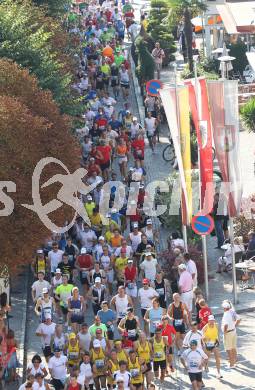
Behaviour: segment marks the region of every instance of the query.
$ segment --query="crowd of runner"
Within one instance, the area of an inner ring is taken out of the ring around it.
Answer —
[[[27,365],[26,381],[19,389],[47,390],[53,387],[57,390],[99,389],[142,390],[146,388],[152,390],[169,375],[175,380],[175,359],[179,358],[189,375],[194,390],[203,387],[202,371],[208,369],[208,360],[213,354],[219,378],[221,378],[220,364],[219,333],[218,326],[197,285],[197,271],[195,263],[184,250],[183,240],[175,232],[172,237],[172,245],[176,255],[175,265],[178,276],[178,292],[173,292],[162,270],[158,249],[159,237],[152,220],[143,213],[143,206],[145,194],[144,185],[146,174],[144,160],[145,140],[146,136],[154,154],[159,122],[156,99],[149,96],[145,99],[146,115],[145,123],[141,125],[132,112],[129,93],[131,77],[128,53],[123,41],[126,31],[132,41],[137,31],[132,4],[127,1],[120,5],[107,0],[99,4],[95,1],[91,1],[80,17],[80,23],[70,26],[70,33],[79,34],[83,45],[83,54],[77,57],[78,69],[76,82],[73,86],[84,99],[85,105],[84,119],[86,125],[77,132],[81,142],[81,165],[89,172],[83,180],[88,184],[94,184],[96,188],[83,198],[85,209],[90,219],[90,226],[79,217],[68,235],[54,235],[36,252],[31,267],[35,278],[31,289],[35,312],[38,317],[37,335],[41,340],[42,351],[34,355]],[[8,307],[1,304],[4,309],[0,313],[0,354],[5,357],[6,365],[2,364],[1,375],[8,375],[10,380],[15,380],[18,363],[16,353],[17,346],[13,332],[5,330]],[[235,328],[239,320],[229,302],[224,302],[225,319],[222,324],[229,354],[230,366],[234,367],[236,360],[236,339]],[[119,211],[112,208],[115,198],[117,178],[127,185],[123,196],[126,200],[132,182],[139,183],[138,201],[133,215],[127,215],[127,200]],[[99,207],[104,185],[109,182],[111,212],[105,216],[100,213]]]

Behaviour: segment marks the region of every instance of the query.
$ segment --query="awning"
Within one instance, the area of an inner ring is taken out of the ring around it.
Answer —
[[[249,33],[255,33],[255,1],[246,2],[228,3],[216,5],[216,7],[223,21],[226,30],[228,34]]]
[[[246,52],[246,54],[248,61],[250,65],[254,72],[255,70],[255,52]]]

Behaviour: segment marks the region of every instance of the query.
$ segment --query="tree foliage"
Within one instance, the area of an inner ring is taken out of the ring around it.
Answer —
[[[206,3],[202,0],[168,0],[170,5],[172,9],[172,15],[176,15],[176,23],[183,21],[184,25],[184,29],[183,29],[185,37],[186,45],[186,51],[185,55],[188,59],[189,69],[192,73],[193,69],[193,50],[192,46],[193,36],[193,27],[191,21],[192,17],[196,16],[201,14],[201,12],[206,10]],[[173,17],[172,20],[173,22]]]
[[[63,15],[69,8],[72,3],[71,0],[33,0],[33,1],[35,4],[36,5],[44,8],[45,9],[47,14],[54,17],[59,17]]]
[[[46,157],[54,157],[62,161],[72,173],[79,165],[78,159],[79,147],[70,132],[70,122],[66,116],[61,115],[57,106],[52,99],[51,93],[40,89],[35,78],[29,75],[28,71],[22,70],[15,64],[7,60],[0,60],[0,145],[1,149],[0,160],[0,173],[2,181],[12,181],[16,183],[16,193],[9,194],[14,201],[15,207],[12,215],[0,218],[0,227],[1,263],[6,263],[12,271],[17,269],[19,265],[29,263],[31,254],[35,247],[40,244],[43,238],[49,233],[35,213],[21,206],[21,204],[33,204],[32,197],[32,176],[34,168],[40,159]],[[73,213],[72,209],[66,206],[51,214],[53,221],[62,226],[64,222],[72,217]],[[56,198],[60,185],[56,184],[42,190],[42,203],[46,204],[50,200]],[[40,184],[43,183],[55,173],[64,173],[58,166],[50,164],[43,172]]]
[[[147,48],[147,44],[142,37],[138,37],[135,43],[138,56],[138,60],[137,75],[141,84],[142,84],[154,78],[154,67],[155,67],[153,58]]]
[[[159,42],[161,47],[163,48],[166,56],[165,59],[165,63],[167,64],[175,58],[170,55],[176,51],[176,48],[174,44],[174,39],[169,29],[168,22],[168,16],[170,8],[169,4],[164,0],[151,0],[151,6],[150,13],[148,21],[149,21],[147,30],[149,34],[154,42]]]
[[[62,111],[71,114],[74,107],[73,101],[74,99],[71,93],[71,84],[73,76],[71,72],[72,67],[70,42],[66,33],[62,30],[61,26],[57,21],[45,16],[42,10],[38,7],[33,6],[29,1],[19,2],[14,2],[11,0],[4,0],[0,5],[0,57],[6,57],[13,60],[23,67],[26,68],[38,78],[40,87],[44,89],[49,89],[53,94],[54,99],[59,105]]]

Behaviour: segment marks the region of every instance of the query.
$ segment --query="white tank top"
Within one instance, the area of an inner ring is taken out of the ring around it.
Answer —
[[[116,296],[115,307],[116,305],[117,318],[122,318],[126,315],[129,302],[128,301],[128,297],[126,293],[125,296],[123,298],[119,297],[119,295]]]
[[[109,268],[111,260],[110,261],[110,256],[108,256],[102,255],[100,259],[101,264],[104,270],[107,268]]]
[[[154,238],[153,233],[153,229],[147,229],[147,226],[145,229],[145,233],[147,237],[148,240],[153,242]]]
[[[47,314],[50,314],[52,317],[53,305],[53,299],[54,298],[50,297],[48,303],[47,301],[46,303],[44,299],[41,299],[41,310],[44,316]]]
[[[141,237],[142,233],[140,231],[136,236],[134,233],[130,233],[131,246],[134,252],[136,251],[138,246],[141,242]]]

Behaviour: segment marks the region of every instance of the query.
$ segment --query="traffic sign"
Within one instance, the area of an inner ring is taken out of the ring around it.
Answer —
[[[214,222],[213,218],[209,215],[197,215],[192,218],[191,225],[194,232],[199,235],[207,235],[211,233],[213,231],[214,227]]]
[[[159,89],[161,89],[163,85],[161,81],[159,80],[154,79],[149,81],[146,84],[146,90],[149,95],[154,96],[159,96]]]

